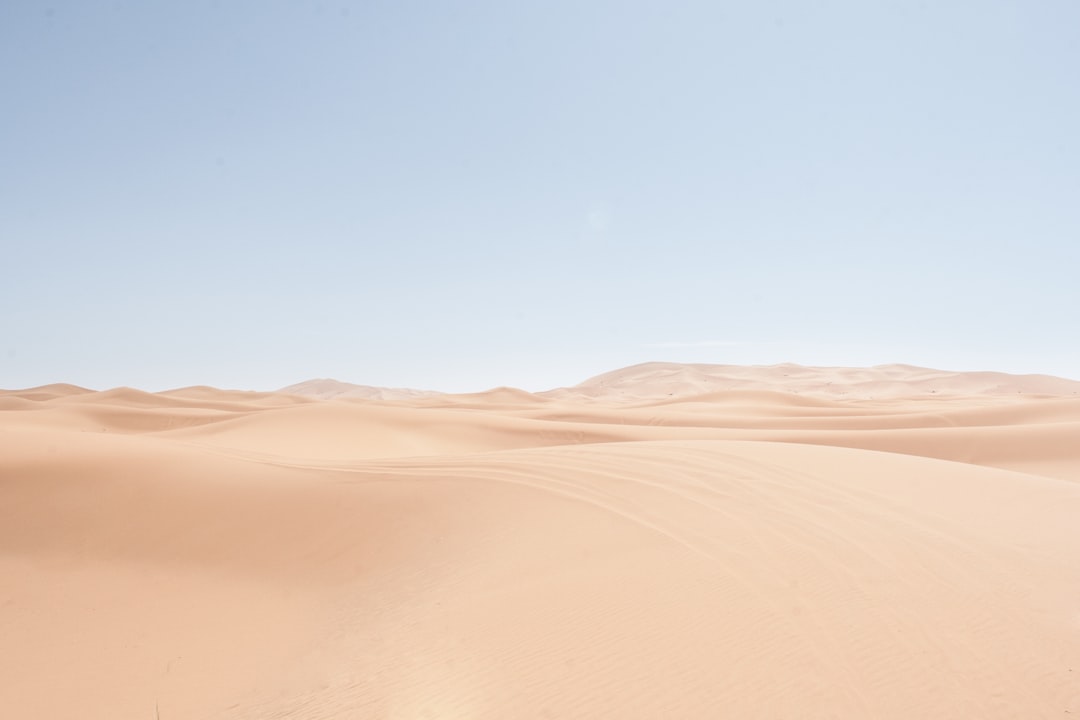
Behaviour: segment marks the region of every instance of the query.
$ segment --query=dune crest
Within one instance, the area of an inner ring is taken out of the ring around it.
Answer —
[[[258,719],[271,717],[470,718],[1057,718],[1080,712],[1080,382],[1044,376],[948,372],[895,364],[873,368],[739,367],[649,363],[600,375],[576,386],[535,394],[508,387],[457,395],[310,381],[270,394],[196,386],[152,394],[125,387],[99,392],[63,385],[0,392],[0,635],[0,705],[10,717]]]

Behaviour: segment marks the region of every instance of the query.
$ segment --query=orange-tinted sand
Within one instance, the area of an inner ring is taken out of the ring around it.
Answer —
[[[536,394],[505,388],[469,395],[440,395],[312,381],[279,393],[249,393],[196,387],[155,394],[124,388],[97,393],[65,384],[0,394],[0,716],[15,718],[146,719],[383,718],[389,719],[672,718],[1061,718],[1080,715],[1080,384],[1056,377],[943,372],[898,365],[870,369],[698,366],[653,363],[599,376],[577,387]]]

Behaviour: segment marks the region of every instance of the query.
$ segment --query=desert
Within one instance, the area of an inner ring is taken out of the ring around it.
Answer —
[[[1080,717],[1080,124],[1080,2],[433,2],[26,2],[0,2],[0,589],[0,720],[1036,720]]]
[[[1080,382],[1050,376],[941,371],[898,364],[865,368],[647,363],[600,375],[577,385],[538,393],[504,387],[469,395],[370,387],[321,379],[266,393],[194,387],[151,393],[125,387],[101,391],[60,384],[0,393],[0,703],[5,717],[114,719],[401,718],[1060,718],[1080,710]]]

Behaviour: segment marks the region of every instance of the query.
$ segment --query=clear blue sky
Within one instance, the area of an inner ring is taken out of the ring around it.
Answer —
[[[123,2],[6,0],[0,4],[0,388],[66,381],[97,388],[128,385],[154,390],[190,384],[266,389],[325,375],[359,383],[470,391],[506,383],[534,390],[576,382],[598,372],[646,360],[857,365],[900,362],[954,368],[1080,374],[1080,2],[659,1],[473,2]]]

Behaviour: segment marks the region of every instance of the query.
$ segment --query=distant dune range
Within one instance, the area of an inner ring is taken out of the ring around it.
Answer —
[[[315,380],[268,393],[194,387],[154,394],[126,388],[95,392],[68,384],[0,392],[0,706],[10,718],[306,719],[348,718],[1063,718],[1080,711],[1080,382],[1047,376],[949,372],[899,365],[865,368],[751,367],[649,363],[598,376],[573,387],[534,394],[511,388],[456,395]]]

